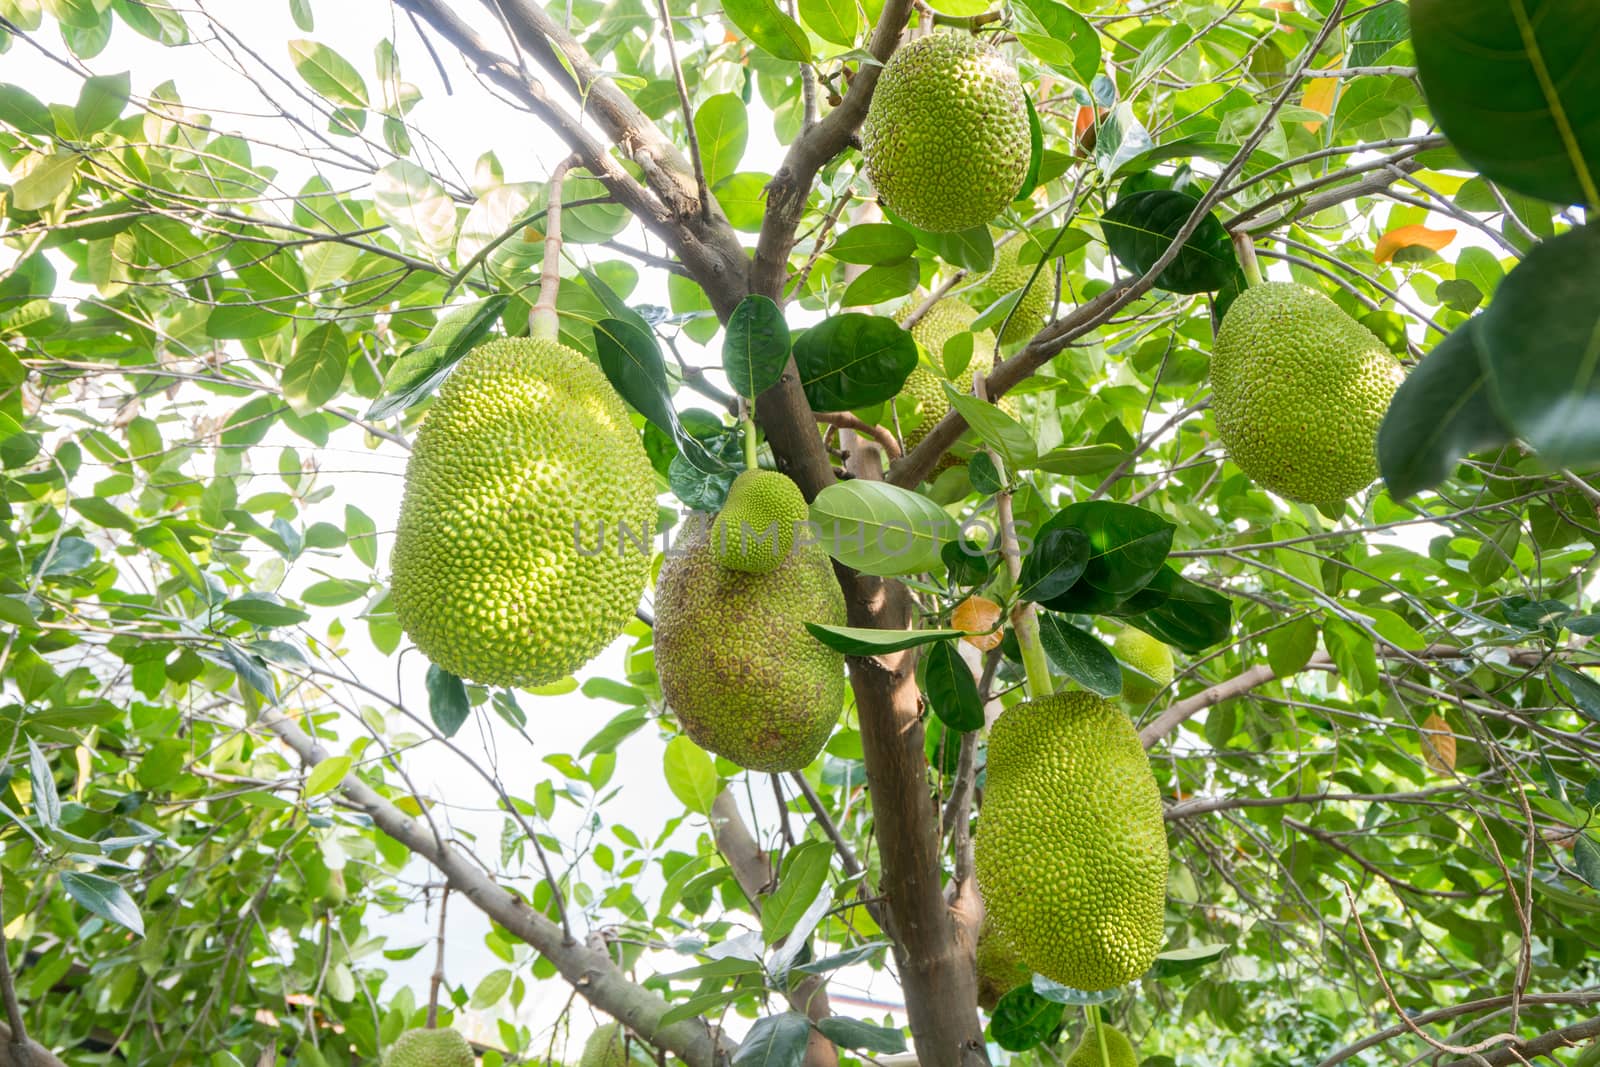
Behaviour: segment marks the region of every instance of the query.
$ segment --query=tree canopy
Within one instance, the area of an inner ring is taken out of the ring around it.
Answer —
[[[1145,1067],[1600,1062],[1600,852],[1599,807],[1600,241],[1584,223],[1600,194],[1600,10],[1589,0],[550,0],[399,0],[358,6],[377,48],[339,38],[352,4],[290,0],[264,13],[178,0],[0,0],[0,847],[3,1020],[67,1063],[338,1067],[375,1062],[402,1031],[436,1020],[471,1036],[484,1063],[576,1063],[592,1019],[619,1019],[632,1057],[699,1067],[1057,1064],[1100,1017],[1129,1034]],[[847,656],[850,686],[822,754],[801,772],[757,775],[695,745],[661,694],[649,594],[611,652],[576,676],[531,691],[476,685],[423,662],[401,630],[388,588],[401,470],[442,380],[481,341],[539,332],[540,299],[626,402],[656,478],[660,554],[695,511],[715,512],[748,458],[795,481],[840,576],[849,625],[811,625],[813,639]],[[1152,760],[1171,850],[1162,949],[1150,973],[1125,987],[1085,993],[1035,975],[980,1012],[973,956],[983,914],[973,863],[994,716],[1055,686],[1122,699]],[[1234,301],[1264,278],[1310,286],[1370,330],[1406,367],[1376,443],[1381,480],[1338,506],[1289,502],[1252,482],[1221,445],[1208,372],[1217,329]],[[936,27],[998,47],[1025,89],[1030,152],[1020,190],[993,222],[953,233],[921,231],[877,203],[859,137],[880,72],[902,44]],[[448,969],[431,925],[447,907],[486,915],[489,970]],[[1131,628],[1177,651],[1170,683],[1120,663],[1110,645]],[[418,117],[466,113],[497,136],[456,158]],[[976,314],[935,352],[910,331],[950,295]],[[904,995],[905,1013],[850,1006],[839,988],[873,973]],[[423,760],[493,799],[489,817],[410,774]],[[642,807],[619,752],[666,784],[672,808]],[[567,1004],[556,1024],[528,1022],[530,997],[559,983]],[[946,381],[942,417],[906,385],[917,369]],[[392,968],[439,953],[432,983],[395,983]]]

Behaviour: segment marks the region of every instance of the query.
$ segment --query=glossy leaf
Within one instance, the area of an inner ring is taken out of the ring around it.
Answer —
[[[1030,986],[1023,985],[1002,995],[991,1016],[990,1036],[1001,1048],[1014,1052],[1022,1052],[1042,1044],[1061,1025],[1065,1008],[1063,1004],[1041,996]]]
[[[805,394],[815,411],[844,411],[886,401],[897,395],[917,363],[917,347],[911,335],[888,318],[856,313],[843,313],[827,319],[802,333],[792,347]]]
[[[370,420],[380,420],[405,410],[431,394],[458,361],[487,336],[508,302],[507,296],[496,295],[455,310],[442,317],[422,342],[403,354],[393,363],[385,380],[383,396],[369,408],[365,417]]]
[[[953,642],[941,642],[932,646],[918,662],[918,677],[929,706],[945,726],[954,731],[967,732],[981,728],[984,724],[983,704],[971,669],[961,657]]]
[[[1102,218],[1102,228],[1114,255],[1128,272],[1142,276],[1159,261],[1199,203],[1190,195],[1167,189],[1140,191],[1121,197]],[[1179,293],[1197,293],[1220,290],[1240,269],[1232,242],[1214,213],[1208,213],[1174,260],[1156,277],[1156,287]]]
[[[921,494],[885,483],[858,479],[831,484],[819,493],[811,505],[811,520],[817,524],[819,541],[834,559],[862,573],[885,576],[923,572],[939,567],[941,547],[953,532],[954,522],[942,508]]]
[[[835,650],[851,656],[869,656],[882,655],[927,644],[961,637],[966,632],[960,629],[937,629],[905,631],[827,625],[807,621],[805,625],[807,630],[822,643]]]
[[[1066,621],[1064,617],[1050,612],[1040,612],[1038,616],[1041,643],[1051,663],[1082,687],[1105,697],[1118,696],[1122,689],[1122,673],[1120,665],[1112,651],[1098,638]]]
[[[752,41],[764,51],[779,59],[797,62],[807,62],[811,58],[809,42],[803,29],[792,19],[781,11],[772,0],[724,0],[722,8],[727,17]]]
[[[782,312],[770,298],[756,294],[742,300],[728,320],[723,347],[723,365],[733,389],[742,396],[753,399],[777,383],[788,361],[791,343],[789,331]]]
[[[430,663],[426,676],[430,715],[435,725],[444,736],[453,737],[471,714],[471,709],[464,685],[463,680]]]

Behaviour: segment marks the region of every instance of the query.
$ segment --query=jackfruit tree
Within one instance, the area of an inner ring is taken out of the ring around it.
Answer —
[[[169,1064],[175,1067],[559,1067],[1262,1067],[1599,1063],[1600,767],[1600,241],[1586,215],[1600,199],[1600,10],[1590,0],[880,1],[561,0],[209,3],[162,0],[0,0],[0,1064]]]

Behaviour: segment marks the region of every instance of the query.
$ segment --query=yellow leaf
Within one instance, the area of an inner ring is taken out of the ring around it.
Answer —
[[[997,628],[1002,612],[998,604],[984,597],[971,596],[960,603],[952,612],[951,621],[952,628],[968,631],[963,640],[981,650],[985,651],[998,647],[1004,636]]]
[[[1449,775],[1454,771],[1457,752],[1456,740],[1446,720],[1436,711],[1424,721],[1421,742],[1422,753],[1428,766],[1438,774]]]
[[[1326,116],[1331,116],[1335,105],[1338,89],[1338,79],[1322,78],[1308,81],[1302,100],[1302,106]],[[1310,132],[1317,133],[1324,124],[1320,121],[1306,121],[1301,124]],[[1337,68],[1343,61],[1342,55],[1335,57],[1325,65],[1325,69]]]
[[[1437,251],[1451,243],[1457,234],[1457,230],[1434,230],[1418,224],[1399,227],[1389,231],[1380,238],[1374,254],[1375,263],[1386,263],[1392,260],[1396,252],[1406,247],[1423,247]]]

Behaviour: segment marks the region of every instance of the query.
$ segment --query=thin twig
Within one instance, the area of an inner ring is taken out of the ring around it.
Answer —
[[[438,999],[445,980],[445,963],[447,908],[450,891],[450,887],[447,882],[442,889],[440,898],[435,967],[430,979],[430,985],[426,1024],[428,1029],[436,1029],[438,1012]]]

